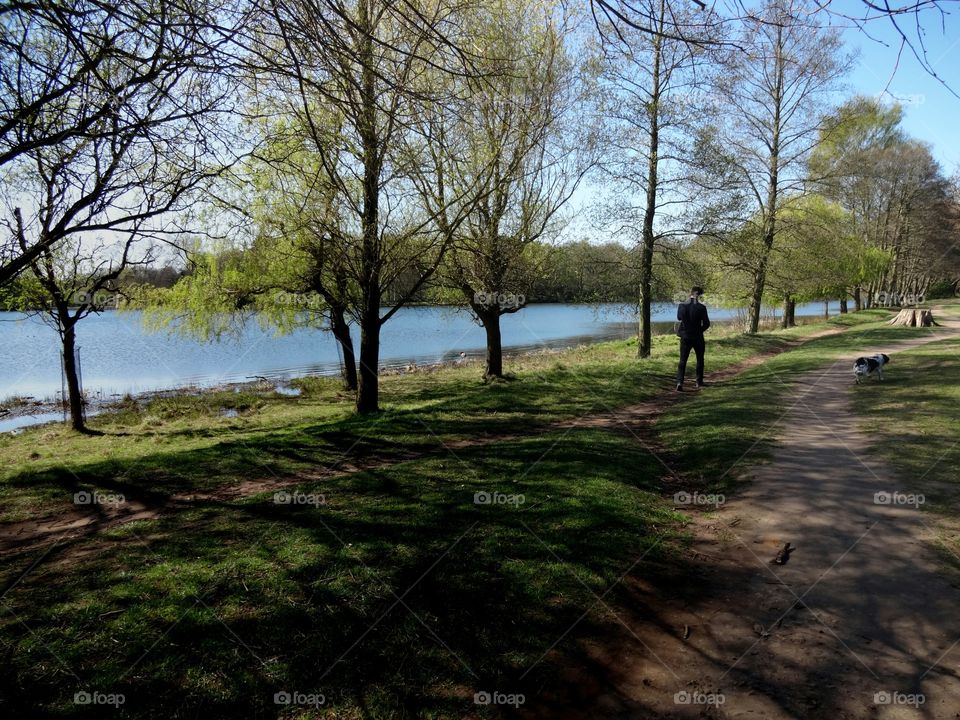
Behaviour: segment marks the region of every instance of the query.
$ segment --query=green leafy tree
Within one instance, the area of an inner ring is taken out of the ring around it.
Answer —
[[[439,283],[457,290],[486,333],[486,378],[503,376],[500,317],[523,310],[535,279],[543,274],[547,257],[535,244],[557,233],[559,213],[589,167],[592,142],[579,114],[586,106],[585,66],[576,63],[567,46],[576,31],[576,17],[566,16],[563,3],[495,0],[479,4],[468,16],[474,51],[481,57],[476,74],[462,79],[464,101],[455,115],[440,105],[422,120],[422,136],[452,138],[432,153],[413,148],[424,161],[417,186],[426,205],[448,227],[452,227],[448,195],[455,195],[462,221],[452,234],[452,241],[439,272]]]
[[[827,118],[818,146],[810,158],[810,175],[824,194],[839,203],[850,212],[858,239],[878,251],[864,260],[865,270],[872,270],[878,257],[889,259],[879,273],[868,271],[853,292],[857,307],[861,307],[863,291],[868,305],[876,299],[888,305],[920,300],[933,282],[954,276],[960,269],[960,255],[955,246],[959,237],[957,188],[948,183],[927,145],[908,138],[900,126],[903,115],[900,106],[884,104],[872,98],[854,97]]]
[[[827,300],[839,297],[845,298],[853,278],[850,272],[857,250],[849,215],[840,206],[817,195],[805,195],[793,199],[782,206],[780,216],[780,239],[770,259],[768,281],[770,290],[783,298],[782,327],[792,327],[795,323],[795,308],[797,303],[815,300]]]
[[[420,156],[409,147],[436,151],[444,136],[424,136],[417,128],[422,115],[436,115],[438,108],[457,104],[446,78],[471,72],[461,45],[465,45],[462,8],[454,2],[396,3],[385,0],[333,0],[323,3],[298,1],[270,4],[260,19],[259,32],[263,40],[255,76],[268,112],[281,106],[294,127],[305,128],[303,140],[319,158],[320,186],[335,193],[335,213],[312,216],[321,226],[313,234],[324,239],[322,256],[345,277],[349,301],[345,308],[361,330],[356,410],[361,414],[379,411],[380,328],[404,305],[423,291],[445,255],[461,218],[445,214],[456,198],[443,195],[444,201],[428,210],[417,198],[415,179],[420,172]]]

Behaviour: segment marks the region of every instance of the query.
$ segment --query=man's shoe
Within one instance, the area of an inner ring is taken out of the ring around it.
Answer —
[[[698,382],[697,381],[696,386],[698,389],[705,387],[706,383],[704,382]]]
[[[676,386],[676,390],[677,392],[681,392],[683,391],[683,387],[682,384],[677,384]]]

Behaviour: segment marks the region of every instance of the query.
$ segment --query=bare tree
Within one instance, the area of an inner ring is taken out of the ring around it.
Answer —
[[[927,73],[956,96],[958,92],[938,70],[928,51],[929,38],[937,28],[946,35],[946,21],[953,0],[908,0],[902,3],[868,0],[842,4],[831,0],[818,0],[809,6],[805,20],[822,28],[844,26],[856,29],[870,40],[890,47],[888,43],[875,36],[877,27],[883,25],[893,29],[896,56],[892,58],[889,86],[899,68],[904,55],[908,55]],[[682,19],[684,7],[693,6],[705,11],[708,5],[700,0],[668,0],[665,5],[670,21],[665,24],[658,21],[659,13],[645,0],[590,0],[590,6],[599,34],[605,38],[616,36],[622,39],[629,30],[702,47],[735,47],[746,49],[734,37],[710,34],[710,30],[725,25],[735,28],[757,22],[765,22],[762,12],[758,12],[754,4],[745,0],[732,0],[719,9],[714,2],[709,6],[716,13],[707,26]]]
[[[69,406],[71,428],[79,432],[88,432],[85,420],[85,400],[80,380],[77,340],[77,326],[81,320],[92,313],[99,313],[108,307],[117,305],[117,280],[126,268],[150,263],[155,258],[151,246],[138,253],[137,240],[141,236],[137,227],[132,227],[124,240],[117,242],[85,241],[75,237],[41,250],[39,257],[32,260],[28,271],[22,275],[25,308],[38,313],[56,330],[61,340],[63,369],[67,388],[67,397],[63,399]]]
[[[707,32],[725,19],[711,13],[699,16],[687,12],[690,6],[705,12],[708,5],[700,0],[665,0],[662,8],[648,0],[590,0],[590,9],[600,37],[606,42],[612,41],[623,43],[632,35],[638,33],[661,39],[677,41],[691,46],[714,47],[729,45],[723,34],[717,35]]]
[[[852,7],[829,0],[821,0],[816,7],[818,13],[857,29],[869,39],[889,47],[889,44],[875,37],[875,30],[878,25],[884,25],[892,29],[895,39],[895,52],[887,85],[891,83],[899,68],[904,54],[910,56],[922,70],[937,81],[952,94],[957,96],[958,88],[951,85],[945,77],[938,72],[935,61],[930,58],[927,45],[932,34],[938,27],[941,33],[946,34],[946,18],[950,14],[951,0],[910,0],[900,3],[892,3],[887,0],[860,0],[859,4]]]
[[[675,39],[662,32],[644,33],[628,28],[616,34],[606,32],[603,113],[607,119],[608,133],[601,169],[611,189],[599,208],[599,221],[617,233],[638,244],[640,249],[638,357],[648,357],[651,349],[651,305],[653,297],[655,252],[670,238],[684,234],[680,210],[686,202],[682,186],[683,175],[688,171],[689,141],[692,131],[703,114],[702,105],[709,100],[709,55],[700,45]],[[663,30],[671,23],[681,22],[690,29],[698,23],[686,12],[682,17],[670,16],[667,0],[647,0],[644,8],[655,21],[654,29]]]
[[[886,271],[869,287],[868,298],[883,305],[917,304],[927,293],[932,280],[945,277],[956,270],[960,256],[957,250],[957,202],[949,184],[927,146],[921,142],[905,140],[883,152],[873,168],[879,172],[874,180],[881,203],[874,234],[876,246],[891,253],[892,261]]]
[[[821,29],[809,21],[810,7],[802,0],[771,0],[757,18],[743,29],[742,43],[750,48],[747,55],[731,54],[718,90],[725,106],[716,128],[701,133],[697,155],[702,171],[692,180],[701,193],[699,204],[704,233],[713,234],[719,242],[734,228],[739,234],[744,226],[754,226],[759,242],[749,262],[751,285],[748,297],[750,333],[758,330],[769,259],[777,236],[779,211],[787,199],[803,192],[806,179],[806,161],[819,136],[825,102],[850,60],[843,53],[838,32]]]
[[[421,120],[421,134],[426,138],[449,138],[448,142],[412,148],[420,160],[411,157],[422,201],[445,225],[450,225],[454,210],[465,217],[440,268],[438,282],[460,295],[485,330],[487,351],[485,377],[503,377],[501,317],[522,310],[534,279],[542,274],[547,255],[537,243],[557,229],[560,212],[591,165],[595,144],[590,124],[582,121],[591,87],[584,70],[590,58],[575,59],[567,46],[578,31],[578,18],[565,14],[562,4],[494,1],[482,4],[468,16],[479,73],[459,80],[465,100],[454,115],[440,105]],[[449,204],[450,196],[457,198],[455,207]]]
[[[229,42],[229,31],[219,24],[227,16],[215,6],[177,0],[116,2],[111,0],[56,1],[47,3],[4,3],[0,8],[0,179],[3,207],[1,222],[7,233],[0,244],[0,284],[6,283],[62,240],[90,233],[160,231],[168,212],[184,207],[192,190],[229,161],[233,144],[223,128],[217,133],[208,132],[207,118],[229,116],[235,95],[218,59]]]

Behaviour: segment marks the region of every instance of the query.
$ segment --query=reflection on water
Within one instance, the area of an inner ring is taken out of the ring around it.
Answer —
[[[64,420],[64,413],[57,411],[44,411],[28,414],[20,414],[5,418],[0,418],[0,433],[13,431],[14,433],[23,428],[35,425],[53,422],[59,422]],[[86,413],[86,417],[92,417],[100,413],[97,411],[91,410]]]

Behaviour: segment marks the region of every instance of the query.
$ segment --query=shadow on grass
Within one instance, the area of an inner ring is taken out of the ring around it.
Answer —
[[[676,515],[657,498],[657,462],[630,441],[608,433],[578,430],[500,443],[495,455],[485,448],[467,448],[453,457],[426,459],[298,487],[304,495],[323,493],[322,505],[278,505],[261,496],[238,503],[217,503],[101,535],[90,555],[50,557],[7,593],[3,622],[8,669],[1,690],[7,712],[31,711],[35,717],[96,716],[99,709],[72,704],[73,692],[84,690],[124,694],[124,716],[277,717],[286,709],[273,703],[275,692],[323,693],[329,705],[370,717],[461,717],[473,708],[473,693],[485,690],[534,693],[551,671],[543,657],[641,554],[647,562],[662,561],[675,536]],[[475,504],[475,493],[486,492],[494,502]]]
[[[544,431],[556,420],[618,408],[648,399],[671,386],[675,365],[670,339],[661,339],[658,356],[640,362],[624,352],[607,362],[581,363],[561,362],[525,371],[520,380],[509,384],[484,384],[479,377],[471,381],[430,383],[428,378],[411,378],[391,396],[389,383],[385,385],[386,411],[374,417],[362,417],[347,412],[313,422],[295,422],[278,428],[248,427],[190,427],[146,432],[146,438],[158,444],[144,447],[139,456],[77,461],[40,469],[29,468],[9,475],[3,482],[4,494],[16,493],[24,504],[32,498],[31,517],[53,516],[69,507],[70,497],[61,491],[103,488],[156,507],[164,505],[164,499],[176,493],[209,490],[253,479],[300,478],[341,469],[389,464],[428,454],[447,454],[452,443],[467,438],[477,441],[498,436],[528,435]],[[758,352],[782,349],[787,341],[774,336],[728,336],[712,341],[710,361],[722,367]],[[192,417],[228,401],[252,408],[255,398],[160,399],[159,409],[148,408],[145,414],[174,417],[183,412]],[[178,446],[195,439],[220,435],[221,440],[185,449]],[[130,432],[110,427],[105,443]],[[620,343],[618,352],[630,351],[630,343]]]
[[[275,505],[265,496],[238,502],[204,502],[194,509],[106,532],[61,554],[26,558],[7,568],[2,648],[9,671],[0,682],[5,709],[38,717],[102,716],[102,709],[73,704],[74,691],[123,692],[125,717],[279,717],[290,710],[273,702],[275,692],[323,693],[328,706],[363,717],[462,717],[468,713],[496,715],[496,708],[477,708],[471,700],[477,691],[523,692],[533,698],[554,671],[552,646],[567,652],[576,639],[596,633],[595,599],[604,593],[611,604],[632,602],[616,582],[641,555],[634,577],[665,565],[678,538],[677,516],[661,496],[662,466],[631,438],[597,430],[542,431],[553,419],[640,402],[671,381],[676,357],[667,351],[650,361],[617,360],[604,367],[557,365],[531,371],[509,386],[464,385],[453,395],[425,382],[396,396],[408,404],[372,418],[345,417],[255,432],[199,449],[166,448],[126,462],[111,460],[16,474],[4,483],[15,490],[61,497],[89,484],[150,501],[249,477],[309,475],[355,449],[392,458],[393,464],[298,486],[298,492],[323,496],[323,505]],[[676,456],[708,478],[710,468],[747,440],[757,401],[765,384],[712,388],[660,422]],[[720,366],[787,343],[783,337],[726,337],[711,341],[709,360]],[[517,436],[448,453],[440,440],[506,432]],[[724,397],[723,427],[682,443],[683,419],[707,428]],[[478,491],[525,497],[523,503],[474,504]],[[406,454],[432,448],[437,453],[409,461]],[[29,576],[15,582],[37,560]]]

